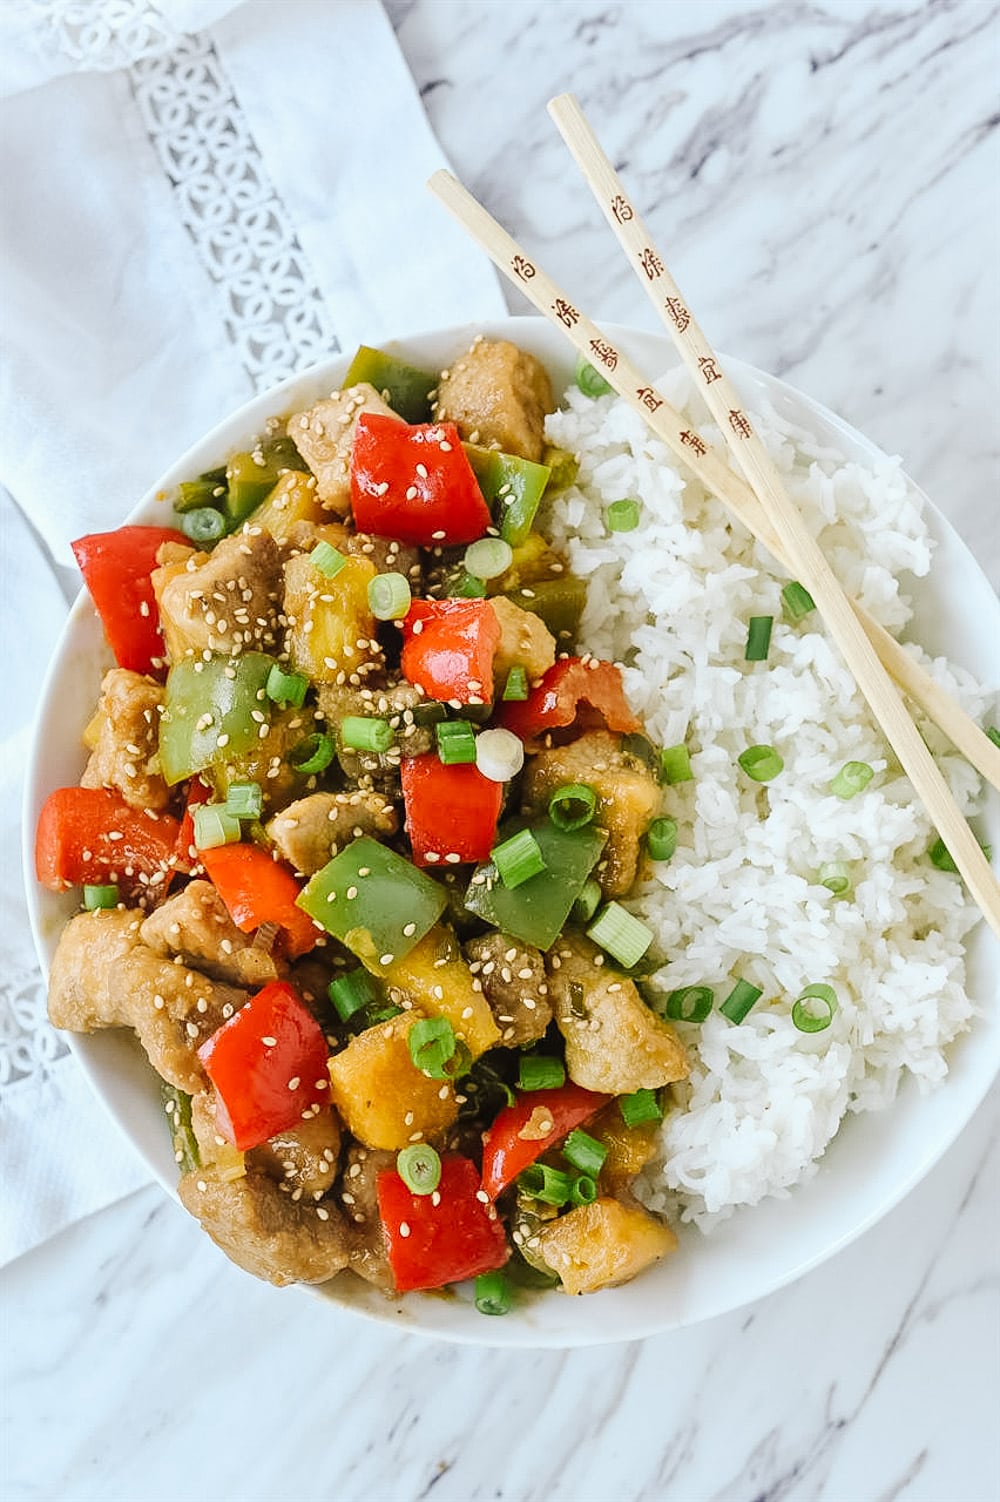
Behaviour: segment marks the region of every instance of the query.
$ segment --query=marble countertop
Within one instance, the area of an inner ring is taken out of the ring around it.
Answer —
[[[791,1287],[730,1316],[645,1342],[577,1352],[500,1352],[439,1345],[358,1321],[302,1292],[266,1288],[228,1265],[184,1213],[152,1186],[73,1227],[2,1274],[5,1437],[1,1474],[11,1501],[175,1502],[314,1502],[474,1502],[992,1502],[1000,1490],[995,1416],[1000,1395],[1000,1306],[997,1273],[1000,1100],[994,1095],[916,1192],[859,1241]],[[574,0],[388,0],[388,11],[442,145],[466,183],[592,312],[649,327],[651,314],[545,114],[545,100],[568,87],[576,91],[644,209],[708,335],[725,350],[786,377],[897,452],[997,578],[1000,571],[996,502],[1000,406],[997,63],[1000,11],[983,0],[834,0],[806,7],[789,0],[631,0],[609,5]]]

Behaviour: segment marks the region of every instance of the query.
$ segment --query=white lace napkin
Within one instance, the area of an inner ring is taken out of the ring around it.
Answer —
[[[378,0],[228,0],[16,0],[0,9],[0,172],[6,188],[0,280],[5,346],[0,402],[4,431],[0,627],[6,674],[3,727],[0,914],[8,955],[0,977],[0,1169],[7,1199],[0,1232],[0,1263],[142,1183],[149,1176],[85,1091],[63,1041],[48,1027],[21,896],[16,814],[36,690],[66,607],[55,564],[69,567],[71,538],[115,525],[171,460],[239,402],[332,352],[425,327],[499,315],[505,308],[494,274],[424,190],[425,178],[444,161]]]

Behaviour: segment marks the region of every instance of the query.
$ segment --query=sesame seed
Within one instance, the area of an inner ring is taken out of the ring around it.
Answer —
[[[266,1046],[271,1047],[276,1046],[277,1040],[274,1036],[262,1036],[261,1042]]]
[[[394,955],[391,953],[387,953],[380,956],[380,965],[387,966],[393,963],[394,959]]]
[[[405,937],[410,937],[414,935],[416,931],[416,924],[412,922],[405,924],[402,931]]]
[[[410,1236],[410,1225],[406,1222],[400,1222],[399,1231],[401,1237],[406,1238]]]
[[[329,1219],[329,1213],[323,1206],[316,1206],[316,1213],[319,1219],[326,1221]]]
[[[301,1082],[299,1076],[293,1076],[288,1082],[288,1088],[291,1092],[299,1088]]]

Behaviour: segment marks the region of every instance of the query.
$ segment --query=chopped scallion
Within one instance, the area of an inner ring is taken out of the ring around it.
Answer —
[[[226,796],[225,812],[239,819],[260,819],[263,807],[263,796],[260,784],[256,782],[234,782],[229,785]]]
[[[745,661],[764,661],[768,657],[773,621],[773,616],[757,616],[750,618],[745,653]]]
[[[411,1059],[415,1067],[432,1078],[447,1078],[445,1067],[456,1051],[456,1038],[451,1024],[445,1017],[421,1018],[412,1025],[408,1037],[408,1045]]]
[[[528,684],[526,670],[522,665],[516,664],[509,671],[502,696],[504,701],[518,701],[528,699]]]
[[[928,858],[937,869],[958,875],[958,867],[942,839],[938,838],[928,849]],[[988,844],[979,842],[985,858],[989,861],[992,856],[992,847]]]
[[[270,669],[265,686],[267,697],[273,702],[290,705],[297,708],[302,706],[309,686],[309,679],[303,675],[294,673],[286,673],[276,662]]]
[[[518,1088],[528,1091],[557,1088],[565,1083],[566,1076],[563,1061],[553,1056],[530,1054],[522,1054],[519,1059],[519,1069]]]
[[[393,743],[394,731],[386,719],[361,716],[346,716],[342,721],[340,727],[340,738],[342,746],[349,749],[379,754],[386,752]]]
[[[417,1143],[406,1147],[397,1154],[396,1171],[413,1194],[424,1195],[431,1194],[438,1186],[441,1176],[441,1159],[434,1147],[426,1143]]]
[[[117,884],[89,884],[83,886],[83,905],[86,910],[91,911],[102,909],[109,909],[117,907],[119,900],[119,889]]]
[[[396,572],[378,573],[369,581],[367,593],[370,608],[375,618],[382,621],[399,620],[407,615],[411,604],[411,591],[409,583],[404,575]]]
[[[505,887],[509,889],[516,888],[546,868],[546,862],[536,839],[530,830],[524,829],[492,850],[491,857]]]
[[[762,989],[740,978],[718,1009],[731,1023],[738,1024],[745,1019],[762,994]]]
[[[214,804],[202,804],[193,809],[194,843],[197,849],[207,849],[239,841],[241,836],[240,820],[227,812],[224,805]]]
[[[464,598],[484,598],[487,592],[486,581],[479,577],[473,575],[464,570],[451,591],[453,596]]]
[[[579,1127],[570,1132],[563,1145],[563,1155],[571,1165],[582,1173],[590,1175],[595,1178],[599,1174],[608,1154],[608,1148]]]
[[[783,759],[774,747],[767,745],[753,745],[738,756],[738,763],[747,776],[757,783],[769,782],[782,772],[784,765]]]
[[[815,609],[815,603],[809,592],[798,581],[792,581],[782,589],[782,597],[786,613],[792,621],[799,621]]]
[[[639,503],[632,499],[622,499],[610,503],[606,510],[606,521],[609,532],[628,532],[636,529],[639,523],[640,515]]]
[[[334,578],[346,565],[347,559],[326,540],[318,542],[309,555],[310,561],[315,568],[327,578]]]
[[[610,392],[612,388],[598,370],[581,356],[577,362],[575,372],[575,381],[580,391],[586,396],[594,400]]]
[[[314,732],[299,742],[288,754],[289,763],[297,773],[308,776],[320,773],[332,762],[335,752],[334,744],[330,737],[320,732]]]
[[[817,877],[819,883],[836,896],[842,896],[849,892],[852,886],[852,875],[850,866],[846,862],[834,861],[823,864],[819,869]]]
[[[591,785],[575,783],[561,786],[551,796],[548,807],[549,818],[556,827],[565,831],[569,831],[584,827],[593,820],[597,805],[597,793]]]
[[[473,763],[476,761],[476,741],[471,722],[464,720],[440,721],[435,728],[439,759],[446,765]]]
[[[986,728],[985,733],[988,738],[995,746],[1000,747],[1000,729],[992,726]]]
[[[573,1179],[570,1195],[570,1202],[574,1207],[591,1204],[596,1200],[598,1192],[595,1178],[587,1174],[581,1173]]]
[[[714,993],[709,987],[702,985],[695,985],[672,990],[667,998],[665,1011],[668,1018],[692,1023],[701,1023],[708,1017],[714,1004]]]
[[[475,740],[475,762],[480,773],[491,781],[508,782],[520,772],[524,764],[524,744],[513,732],[498,728],[484,730]]]
[[[874,775],[874,769],[866,762],[852,760],[845,763],[830,784],[830,792],[844,801],[850,800],[865,788],[871,781]]]
[[[571,910],[574,918],[581,922],[587,922],[592,918],[600,903],[602,895],[601,887],[597,881],[590,877],[585,883]]]
[[[608,903],[586,931],[590,938],[627,969],[633,966],[642,958],[652,941],[653,933],[647,926],[617,902]]]
[[[183,514],[180,519],[180,530],[195,543],[213,543],[223,536],[227,527],[226,519],[221,512],[211,507],[198,507]]]
[[[360,967],[331,981],[328,988],[328,995],[341,1019],[346,1022],[356,1013],[378,1000],[378,992],[374,981],[367,971]]]
[[[671,747],[663,748],[660,752],[660,774],[662,782],[672,785],[694,780],[687,746],[682,743]]]
[[[517,1177],[517,1187],[528,1197],[559,1207],[567,1203],[570,1197],[572,1186],[571,1176],[563,1171],[542,1163],[536,1163],[524,1169]]]
[[[626,1126],[631,1127],[648,1122],[661,1120],[663,1115],[655,1092],[650,1089],[641,1089],[630,1094],[619,1097],[619,1110]]]
[[[646,844],[650,858],[654,861],[668,861],[676,851],[678,828],[676,821],[668,817],[661,817],[652,821],[646,832]]]
[[[512,1295],[508,1279],[502,1271],[494,1270],[477,1276],[475,1280],[475,1305],[478,1312],[488,1316],[504,1316],[510,1311],[512,1304]]]
[[[463,561],[468,574],[479,579],[488,581],[503,574],[510,568],[513,561],[513,549],[509,543],[498,537],[484,537],[468,546],[465,552]]]
[[[832,987],[824,983],[816,983],[805,988],[793,1005],[791,1015],[794,1025],[802,1032],[813,1033],[825,1030],[830,1024],[838,1006],[836,994]]]

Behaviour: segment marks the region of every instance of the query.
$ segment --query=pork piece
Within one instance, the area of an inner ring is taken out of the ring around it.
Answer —
[[[622,750],[620,737],[602,729],[585,733],[568,744],[541,751],[527,759],[522,787],[522,808],[525,813],[544,813],[553,792],[564,784],[589,784],[599,796],[594,823],[608,831],[609,839],[595,873],[607,898],[625,895],[635,882],[644,832],[660,807],[660,790],[650,769],[638,758]]]
[[[348,1233],[336,1205],[292,1200],[266,1172],[249,1166],[245,1176],[228,1181],[214,1167],[200,1168],[182,1176],[177,1190],[182,1203],[201,1223],[208,1236],[241,1268],[280,1287],[296,1282],[312,1284],[327,1281],[348,1264]]]
[[[489,600],[501,628],[501,638],[494,658],[493,673],[496,692],[501,692],[512,667],[519,665],[524,668],[529,681],[539,678],[554,664],[556,655],[556,642],[542,618],[522,609],[504,596],[496,596]]]
[[[478,335],[468,352],[460,357],[450,369],[442,372],[433,411],[437,420],[455,423],[463,439],[538,462],[544,446],[544,418],[556,405],[548,374],[538,360],[506,341],[492,341]]]
[[[198,1161],[201,1166],[215,1168],[219,1178],[233,1179],[242,1177],[246,1171],[246,1161],[244,1153],[233,1146],[218,1130],[216,1118],[216,1099],[214,1091],[209,1088],[192,1095],[190,1103],[191,1128],[197,1143]]]
[[[672,1229],[633,1201],[627,1203],[611,1197],[600,1197],[591,1204],[582,1205],[548,1224],[539,1234],[539,1255],[560,1278],[568,1294],[587,1293],[626,1282],[676,1248],[678,1239]]]
[[[656,1088],[687,1077],[689,1070],[685,1049],[673,1031],[646,1006],[632,980],[605,965],[600,950],[585,937],[562,935],[547,957],[548,980],[556,1022],[566,1042],[566,1069],[571,1080],[588,1090],[615,1095]]]
[[[396,1169],[396,1153],[368,1148],[354,1141],[348,1149],[340,1187],[340,1198],[345,1219],[350,1228],[349,1267],[365,1280],[386,1291],[393,1291],[394,1282],[388,1259],[384,1232],[378,1209],[377,1192],[377,1179],[379,1172]]]
[[[140,928],[145,915],[140,911],[121,909],[100,909],[76,915],[64,928],[51,966],[48,995],[48,1014],[55,1027],[86,1033],[105,1027],[130,1025],[126,998],[109,984],[115,963],[140,943]]]
[[[140,943],[114,961],[109,979],[109,993],[116,998],[120,1015],[103,1025],[128,1025],[133,1027],[154,1068],[163,1079],[192,1095],[205,1088],[206,1079],[195,1050],[247,1001],[247,991],[216,982],[192,968],[167,960]]]
[[[289,805],[268,822],[267,832],[284,858],[301,874],[310,876],[321,869],[337,852],[354,839],[366,834],[380,840],[397,832],[399,820],[394,805],[378,792],[316,792]]]
[[[370,384],[363,382],[318,401],[312,408],[292,415],[287,426],[287,432],[316,477],[318,495],[324,507],[340,516],[346,516],[351,506],[350,467],[357,418],[364,411],[400,419]]]
[[[281,973],[271,953],[255,944],[253,937],[240,931],[233,922],[215,887],[208,880],[193,880],[179,893],[171,897],[142,923],[140,938],[156,954],[169,957],[180,956],[185,965],[193,967],[217,980],[239,986],[258,988],[279,977]]]
[[[330,1107],[278,1134],[247,1154],[248,1171],[259,1168],[281,1184],[293,1201],[319,1201],[331,1188],[336,1178],[342,1135],[339,1119]]]
[[[500,932],[492,932],[466,942],[464,950],[472,971],[480,980],[483,994],[501,1031],[503,1046],[513,1048],[542,1038],[553,1016],[548,993],[543,957],[537,949]]]
[[[88,728],[84,740],[92,751],[80,783],[87,788],[111,787],[119,791],[130,806],[160,811],[168,805],[169,791],[157,768],[159,717],[162,701],[162,687],[151,679],[128,669],[116,668],[109,671],[102,681],[97,713]]]
[[[281,554],[269,531],[249,525],[221,541],[211,553],[194,553],[183,562],[161,564],[151,576],[158,604],[169,658],[173,662],[205,650],[234,655],[251,650],[270,651],[278,641],[277,614],[281,596]]]
[[[346,525],[326,520],[315,524],[301,520],[290,527],[286,541],[288,548],[309,553],[319,541],[325,540],[345,555],[367,558],[379,573],[401,573],[414,587],[421,579],[421,557],[419,549],[391,538],[356,532]]]
[[[399,767],[401,755],[416,756],[435,748],[433,727],[415,724],[414,710],[421,701],[413,686],[402,680],[394,684],[372,688],[328,683],[318,685],[317,695],[319,711],[326,720],[328,732],[339,742],[337,732],[344,718],[354,716],[387,718],[397,737],[386,753],[356,751],[338,745],[338,759],[346,777],[352,781],[366,785],[373,783],[387,793],[399,797]]]

